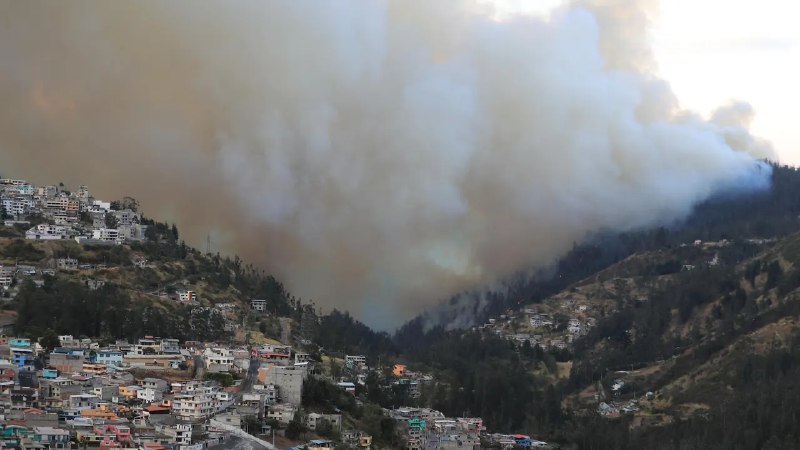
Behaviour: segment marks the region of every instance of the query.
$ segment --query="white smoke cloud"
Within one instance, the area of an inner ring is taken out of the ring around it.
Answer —
[[[372,325],[393,327],[441,298],[553,260],[594,229],[626,230],[674,220],[717,191],[736,185],[764,187],[769,171],[754,158],[772,155],[769,145],[751,136],[746,128],[751,111],[739,104],[705,120],[679,109],[667,83],[651,75],[641,2],[618,0],[563,7],[548,18],[514,17],[498,22],[482,1],[170,1],[111,2],[78,0],[70,2],[1,2],[0,12],[0,163],[22,177],[90,183],[95,193],[137,196],[150,216],[169,215],[198,243],[211,231],[229,250],[261,264],[287,282],[291,290],[322,305],[346,307]]]

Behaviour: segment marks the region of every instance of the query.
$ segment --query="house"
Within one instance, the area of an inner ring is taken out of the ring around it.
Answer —
[[[152,389],[162,393],[169,391],[170,387],[167,381],[162,379],[149,377],[143,379],[140,384],[142,388],[147,389]]]
[[[160,340],[161,348],[161,354],[180,354],[181,352],[180,345],[180,341],[177,339],[166,338]]]
[[[266,311],[267,307],[267,300],[259,299],[254,299],[252,300],[251,301],[251,309],[255,311],[262,312]]]
[[[124,355],[122,351],[116,350],[100,350],[90,354],[90,362],[99,364],[114,365],[119,366],[122,364]]]
[[[296,407],[292,404],[281,404],[269,406],[268,411],[266,415],[268,419],[276,420],[280,423],[287,424],[293,420],[296,412]]]
[[[371,448],[372,443],[372,439],[371,435],[359,431],[351,430],[346,430],[341,432],[342,441],[346,444],[357,447],[358,449],[365,450]]]
[[[60,258],[56,260],[56,267],[60,270],[78,270],[78,260],[70,257],[65,258]]]
[[[76,373],[82,371],[84,361],[83,350],[70,351],[66,351],[66,349],[56,349],[49,355],[49,366],[55,369],[62,373]]]
[[[341,422],[342,418],[341,414],[329,414],[309,413],[306,418],[306,423],[307,427],[311,430],[317,430],[318,425],[323,424],[321,423],[326,422],[335,430],[339,430],[341,426]]]
[[[75,340],[72,335],[62,335],[58,337],[60,347],[64,348],[68,348],[79,347],[80,340]]]
[[[269,365],[259,368],[258,378],[261,384],[274,384],[279,390],[282,401],[299,405],[301,402],[302,389],[303,383],[307,375],[307,368],[303,366],[289,366]]]
[[[175,291],[178,296],[178,299],[182,302],[192,303],[197,301],[197,295],[195,291],[187,290],[183,289],[179,289]]]
[[[272,405],[278,402],[278,389],[274,384],[262,385],[258,384],[253,386],[254,390],[259,393],[263,400],[265,405]]]
[[[176,394],[173,400],[171,413],[181,420],[192,421],[200,421],[212,416],[217,410],[217,403],[215,397],[211,396],[206,393],[194,392],[196,393]]]
[[[106,282],[103,280],[87,280],[86,285],[87,283],[87,287],[91,290],[98,290],[105,286]]]
[[[93,230],[91,238],[97,241],[101,241],[113,243],[118,243],[123,240],[120,236],[120,232],[116,229],[112,229],[104,227]]]
[[[132,350],[135,355],[156,355],[161,353],[161,344],[160,340],[156,339],[151,336],[147,336],[147,337],[139,339],[137,343]]]
[[[335,444],[333,441],[316,439],[317,440],[312,440],[308,442],[308,443],[305,447],[309,450],[318,450],[331,449],[335,448]]]
[[[582,332],[583,328],[581,323],[578,319],[572,318],[574,319],[569,319],[567,329],[568,332],[572,334],[579,334]]]
[[[12,363],[18,368],[33,367],[34,361],[34,351],[32,347],[30,339],[18,338],[13,338],[8,341],[9,350],[12,358]]]
[[[14,277],[11,273],[0,271],[0,287],[1,287],[5,290],[6,290],[11,287],[13,283]]]
[[[345,360],[345,365],[350,369],[354,369],[361,370],[366,367],[366,356],[362,355],[346,355]]]
[[[71,448],[70,443],[70,433],[66,429],[47,427],[34,427],[30,439],[34,442],[42,445],[48,449],[66,449]]]
[[[230,350],[222,348],[206,348],[203,354],[203,361],[208,372],[228,372],[232,370],[235,359]]]
[[[295,353],[294,357],[295,363],[296,364],[303,363],[307,363],[311,361],[311,356],[307,353]]]
[[[118,387],[118,394],[126,399],[132,399],[138,397],[138,391],[141,390],[141,386],[137,385],[132,385],[126,386],[122,385]]]
[[[151,403],[161,401],[163,397],[163,392],[157,389],[148,387],[140,389],[136,392],[136,398],[143,400],[144,402]]]
[[[549,318],[549,316],[542,314],[535,314],[530,318],[530,323],[533,328],[541,328],[551,326],[554,324]]]
[[[63,226],[56,226],[44,224],[40,224],[30,229],[26,232],[26,239],[33,240],[64,240],[68,239],[68,229]]]
[[[75,395],[70,395],[69,400],[69,408],[75,410],[93,409],[96,408],[100,401],[100,399],[97,395],[93,394],[77,394]]]
[[[9,394],[11,406],[12,409],[25,409],[38,407],[39,399],[39,391],[31,387],[21,387],[17,389],[11,389]]]

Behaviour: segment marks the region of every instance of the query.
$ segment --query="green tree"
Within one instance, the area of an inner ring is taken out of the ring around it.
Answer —
[[[108,211],[105,215],[105,224],[106,228],[111,229],[116,229],[118,225],[118,221],[116,217],[113,213],[109,212]]]
[[[284,433],[287,438],[295,440],[301,437],[307,430],[306,426],[301,422],[297,420],[293,419],[289,423]]]
[[[45,350],[48,353],[52,352],[53,349],[60,346],[60,342],[57,336],[52,329],[48,328],[45,332],[39,339],[39,343]]]

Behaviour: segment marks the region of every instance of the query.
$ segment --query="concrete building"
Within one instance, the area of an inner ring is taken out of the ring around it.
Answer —
[[[263,384],[273,384],[278,388],[280,398],[283,402],[295,404],[299,405],[301,402],[303,382],[307,375],[307,368],[304,366],[290,366],[268,365],[259,369],[258,379]]]
[[[255,311],[262,312],[266,311],[267,305],[267,301],[262,299],[254,299],[252,300],[251,301],[251,309]]]
[[[70,395],[69,400],[69,405],[70,409],[76,410],[95,409],[100,402],[100,398],[94,394],[89,394],[81,393],[83,394]]]

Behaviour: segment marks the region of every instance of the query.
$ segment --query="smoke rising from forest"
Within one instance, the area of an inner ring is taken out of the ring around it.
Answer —
[[[150,218],[175,220],[189,242],[202,247],[209,232],[218,251],[237,254],[275,274],[295,294],[325,307],[347,308],[370,325],[388,328],[455,293],[494,281],[524,268],[548,264],[594,230],[625,230],[668,222],[686,216],[695,204],[723,189],[767,186],[770,169],[756,160],[773,154],[770,146],[746,131],[753,110],[743,102],[724,106],[709,119],[681,110],[667,83],[654,76],[646,35],[649,1],[589,0],[560,8],[549,17],[515,17],[494,21],[490,4],[474,0],[318,1],[158,1],[116,2],[76,0],[68,2],[0,1],[0,166],[2,173],[41,182],[86,183],[99,198],[137,197]]]

